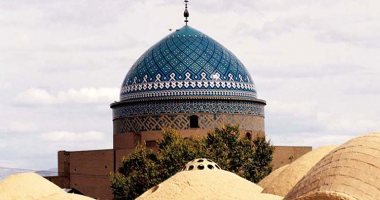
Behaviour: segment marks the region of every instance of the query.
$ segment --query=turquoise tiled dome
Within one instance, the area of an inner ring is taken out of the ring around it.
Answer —
[[[247,98],[249,99],[256,98],[256,90],[254,84],[250,75],[245,67],[234,54],[213,39],[189,26],[185,26],[166,37],[152,47],[143,54],[132,67],[126,76],[122,86],[120,97],[121,101],[144,98],[213,98],[236,99]]]

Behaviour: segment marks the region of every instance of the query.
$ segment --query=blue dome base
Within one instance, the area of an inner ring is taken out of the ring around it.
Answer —
[[[192,113],[207,113],[216,114],[220,113],[229,114],[235,114],[252,115],[264,117],[264,106],[266,105],[265,101],[261,100],[254,101],[248,100],[249,101],[239,100],[225,100],[203,99],[185,99],[181,100],[162,100],[146,101],[142,102],[138,101],[134,102],[120,102],[112,104],[111,107],[113,110],[113,119],[137,116],[158,116],[164,114]]]

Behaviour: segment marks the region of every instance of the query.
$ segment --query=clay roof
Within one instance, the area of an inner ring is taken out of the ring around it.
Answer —
[[[20,174],[12,175],[1,181],[0,182],[0,199],[3,200],[63,200],[61,199],[70,200],[92,200],[92,198],[87,197],[73,194],[69,194],[57,186],[46,179],[34,173],[22,173]]]
[[[207,199],[230,200],[232,199],[237,200],[281,200],[283,197],[267,194],[261,194],[262,189],[261,187],[233,173],[222,170],[194,170],[192,171],[183,171],[176,174],[167,180],[149,190],[138,198],[136,200],[190,200]]]
[[[380,133],[372,133],[351,140],[336,149],[330,153],[314,166],[302,180],[286,195],[285,200],[334,200],[338,199],[345,200],[378,200],[380,196]]]
[[[304,155],[296,160],[290,164],[280,168],[276,170],[269,175],[258,184],[264,188],[263,192],[277,195],[284,196],[296,185],[298,181],[302,179],[303,176],[307,174],[308,171],[326,155],[331,151],[337,147],[334,146],[325,146],[327,147],[322,147],[312,151]]]

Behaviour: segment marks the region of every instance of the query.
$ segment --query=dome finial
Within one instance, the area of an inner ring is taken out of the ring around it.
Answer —
[[[190,1],[186,0],[184,1],[185,3],[185,9],[184,14],[186,26],[187,26],[189,14],[188,9],[188,2]]]

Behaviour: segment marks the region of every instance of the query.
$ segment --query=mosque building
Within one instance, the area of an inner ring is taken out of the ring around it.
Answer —
[[[209,131],[227,124],[239,124],[241,129],[248,137],[265,135],[264,126],[264,111],[265,101],[258,99],[256,89],[251,76],[246,68],[234,54],[210,37],[187,25],[185,25],[160,41],[144,53],[132,67],[126,76],[121,89],[120,102],[112,103],[114,132],[114,148],[132,148],[141,141],[145,141],[148,146],[155,146],[155,141],[160,137],[162,128],[167,127],[177,129],[184,137],[206,135]]]
[[[158,140],[162,137],[161,133],[164,128],[174,128],[184,137],[196,137],[205,136],[208,132],[226,125],[239,125],[242,136],[248,138],[265,137],[265,120],[264,108],[267,102],[257,97],[257,91],[251,75],[243,64],[232,52],[210,37],[188,25],[189,14],[186,1],[185,26],[173,32],[151,47],[134,63],[123,81],[120,94],[120,101],[111,104],[113,115],[113,149],[70,152],[66,151],[58,151],[58,168],[59,176],[46,178],[64,188],[71,188],[88,196],[101,199],[112,199],[109,176],[110,172],[115,172],[119,167],[122,157],[127,156],[138,144],[145,143],[148,148],[156,148]],[[288,163],[311,150],[311,147],[276,147],[273,164],[275,168]]]

